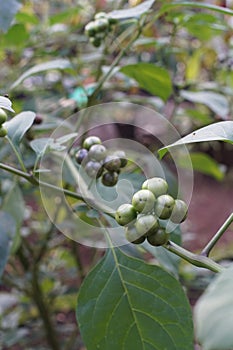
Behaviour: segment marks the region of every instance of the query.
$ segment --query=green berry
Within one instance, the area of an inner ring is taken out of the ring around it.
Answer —
[[[87,149],[88,151],[91,147],[92,146],[96,144],[101,144],[101,139],[99,137],[95,136],[90,136],[86,138],[83,143],[83,148]]]
[[[104,18],[100,18],[96,20],[95,19],[96,29],[97,33],[102,32],[106,32],[109,27],[109,24],[108,19]]]
[[[104,12],[100,12],[96,14],[95,13],[94,19],[97,20],[101,18],[107,18],[107,14]]]
[[[0,125],[2,125],[5,121],[6,123],[7,117],[7,115],[5,111],[1,108],[0,109]]]
[[[83,148],[81,149],[80,149],[76,152],[75,157],[76,162],[79,164],[81,164],[85,158],[86,160],[88,156],[88,150],[84,148]]]
[[[166,181],[162,178],[158,177],[154,177],[154,178],[147,179],[142,185],[142,189],[147,189],[151,191],[155,196],[156,198],[162,195],[167,193],[168,189],[168,185]]]
[[[98,37],[91,37],[90,39],[90,43],[95,47],[100,47],[101,45],[102,39]]]
[[[115,155],[109,155],[105,158],[104,163],[104,165],[105,169],[106,169],[111,172],[118,171],[120,169],[121,165],[121,161],[119,157]]]
[[[97,32],[97,29],[95,21],[92,21],[88,23],[85,27],[85,34],[90,37],[94,37]]]
[[[158,197],[156,202],[155,205],[155,214],[161,219],[169,219],[172,213],[173,208],[175,204],[175,202],[174,198],[169,195],[167,195],[165,194]]]
[[[137,216],[136,210],[134,208],[131,204],[122,204],[117,210],[115,216],[115,218],[119,225],[123,226],[127,225],[133,221]]]
[[[118,19],[110,17],[108,17],[109,23],[110,25],[114,25],[118,23]]]
[[[127,165],[127,161],[125,152],[123,151],[118,150],[120,151],[115,151],[113,155],[117,156],[120,160],[121,162],[121,163],[120,167],[122,168],[126,166]]]
[[[7,129],[3,127],[0,127],[0,137],[5,137],[7,134]]]
[[[103,170],[102,165],[100,162],[89,160],[85,166],[85,170],[88,176],[94,179],[97,178],[99,178],[102,174]]]
[[[156,201],[155,197],[151,191],[147,190],[140,190],[134,194],[132,200],[132,204],[136,210],[136,211],[146,213],[151,211],[154,207],[155,201]]]
[[[187,204],[184,201],[177,199],[176,198],[175,203],[172,212],[171,217],[170,215],[170,220],[175,223],[180,223],[184,221],[186,219],[188,210]]]
[[[114,184],[115,186],[118,180],[118,176],[117,172],[107,172],[105,173],[104,173],[102,177],[102,181],[103,185],[110,187],[114,186]]]
[[[148,243],[149,243],[153,246],[159,246],[163,245],[167,243],[169,239],[169,233],[167,233],[165,229],[161,228],[159,228],[156,233],[148,236],[147,239]]]
[[[145,240],[145,236],[143,235],[138,234],[138,232],[137,232],[135,227],[127,227],[126,230],[125,235],[127,240],[132,243],[135,244],[140,244],[144,242]]]
[[[135,224],[136,230],[139,233],[137,234],[148,236],[152,234],[156,233],[159,227],[159,224],[157,219],[154,215],[150,214],[148,215],[143,215],[138,218],[137,219]]]
[[[96,144],[92,146],[91,146],[89,150],[89,158],[92,159],[93,159],[97,161],[101,161],[105,158],[107,150],[106,152],[106,150],[105,146],[104,146],[100,144]]]

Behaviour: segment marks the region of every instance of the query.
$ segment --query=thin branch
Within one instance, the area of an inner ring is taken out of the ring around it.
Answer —
[[[233,221],[233,213],[230,214],[230,215],[221,227],[213,237],[204,248],[201,253],[201,255],[208,257],[211,251],[216,244],[228,228],[232,223]]]

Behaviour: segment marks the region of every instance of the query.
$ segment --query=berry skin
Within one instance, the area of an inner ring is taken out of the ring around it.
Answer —
[[[89,155],[90,159],[93,159],[97,161],[101,161],[105,158],[107,150],[106,152],[106,150],[105,146],[104,146],[100,144],[96,144],[92,146],[91,146],[89,150]]]
[[[96,14],[95,13],[94,19],[97,20],[101,18],[105,18],[106,19],[107,18],[107,14],[104,12],[100,12]]]
[[[154,178],[147,179],[142,185],[142,189],[147,189],[151,191],[155,196],[156,198],[167,193],[168,189],[168,185],[166,181],[162,178],[158,177],[154,177]]]
[[[83,143],[83,148],[87,149],[88,151],[91,147],[92,146],[96,144],[101,144],[101,139],[99,137],[95,136],[90,136],[86,138]]]
[[[141,235],[139,235],[135,228],[136,227],[128,227],[127,229],[126,227],[126,231],[125,233],[126,239],[130,242],[134,244],[140,244],[144,242],[145,240],[145,236]]]
[[[146,213],[151,211],[154,207],[155,201],[156,201],[155,197],[151,191],[147,190],[141,190],[137,192],[136,192],[133,197],[132,200],[132,204],[136,210],[136,211]]]
[[[7,134],[7,129],[3,127],[0,127],[0,137],[5,137]]]
[[[96,46],[96,48],[101,46],[101,38],[97,37],[92,37],[90,38],[90,42],[95,48]]]
[[[163,245],[167,243],[169,239],[169,234],[162,228],[160,228],[155,234],[151,235],[150,234],[147,238],[148,243],[149,243],[153,246],[159,246]]]
[[[92,21],[88,23],[85,27],[85,34],[90,37],[94,37],[97,31],[97,27],[95,21]]]
[[[122,204],[117,210],[115,216],[115,218],[118,224],[122,226],[128,225],[130,223],[137,217],[136,209],[135,211],[134,207],[130,204]]]
[[[90,160],[90,162],[89,160],[85,166],[85,170],[88,176],[94,179],[97,178],[99,178],[102,174],[103,171],[102,164],[96,161],[94,161]]]
[[[78,164],[81,164],[82,163],[84,159],[88,157],[88,150],[84,148],[80,149],[79,149],[75,155],[75,159]]]
[[[118,171],[120,169],[121,165],[121,161],[119,157],[115,155],[109,155],[105,158],[104,163],[104,165],[105,169],[106,169],[111,172]]]
[[[0,125],[2,125],[5,121],[6,123],[7,117],[7,115],[5,111],[1,108],[0,109]]]
[[[103,185],[110,187],[114,186],[114,184],[115,186],[118,180],[118,174],[115,172],[107,172],[105,173],[104,173],[102,177],[102,181]]]
[[[157,219],[154,215],[150,214],[148,215],[143,215],[138,218],[135,224],[136,231],[137,231],[139,235],[149,236],[155,234],[157,231],[159,227],[159,224]]]
[[[172,213],[170,217],[170,220],[174,223],[179,223],[183,222],[186,218],[187,217],[188,209],[187,205],[184,201],[177,199],[176,198]]]
[[[97,33],[103,32],[107,32],[106,31],[109,27],[109,23],[107,19],[105,18],[100,18],[95,20],[96,28]]]
[[[120,158],[121,163],[120,167],[122,168],[126,166],[127,165],[127,161],[125,152],[123,151],[118,150],[120,151],[115,151],[113,155],[118,156],[116,157]]]
[[[156,202],[155,205],[155,214],[161,219],[169,219],[172,213],[173,208],[175,204],[175,202],[174,198],[169,195],[167,195],[165,194],[158,197]]]

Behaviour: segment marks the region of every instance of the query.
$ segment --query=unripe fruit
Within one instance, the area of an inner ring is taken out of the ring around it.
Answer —
[[[0,125],[2,125],[5,121],[6,123],[7,117],[7,115],[5,111],[1,108],[0,109]]]
[[[85,170],[88,176],[94,179],[97,178],[99,178],[102,174],[103,171],[102,164],[96,161],[90,161],[92,160],[88,161],[86,165],[85,166]]]
[[[81,164],[82,163],[84,159],[88,157],[88,150],[84,148],[80,149],[79,149],[75,155],[75,159],[78,164]]]
[[[120,159],[121,163],[120,167],[122,168],[126,166],[127,165],[127,161],[125,152],[123,151],[115,151],[114,154],[116,156]]]
[[[102,181],[103,185],[110,187],[114,186],[114,184],[115,186],[118,180],[118,174],[115,172],[107,172],[105,173],[104,173],[102,177]]]
[[[137,219],[135,224],[136,230],[139,233],[137,234],[148,236],[156,233],[159,227],[159,224],[157,219],[154,215],[148,214],[150,215],[145,215],[141,216]]]
[[[7,129],[3,127],[0,127],[0,137],[5,137],[7,134]]]
[[[88,23],[85,27],[85,34],[90,37],[94,37],[97,31],[96,25],[95,21],[92,21]]]
[[[111,172],[118,171],[120,169],[121,165],[121,161],[119,157],[115,155],[109,155],[105,158],[104,162],[104,166],[107,170]]]
[[[146,213],[151,211],[154,207],[155,201],[156,200],[155,197],[151,191],[147,190],[141,190],[137,192],[136,192],[132,198],[132,204],[137,211],[140,212]]]
[[[168,185],[166,181],[162,178],[158,177],[154,177],[154,178],[147,179],[142,185],[142,189],[147,189],[151,191],[155,196],[156,198],[162,195],[167,193],[168,189]]]
[[[91,146],[89,150],[89,158],[92,159],[97,160],[95,161],[100,161],[104,159],[106,155],[106,151],[107,153],[105,146],[104,146],[100,144],[96,144],[92,146]]]
[[[155,205],[155,212],[157,216],[161,219],[166,219],[170,218],[175,202],[174,198],[169,195],[162,195],[158,197],[156,202]]]
[[[105,18],[100,18],[95,21],[96,27],[96,29],[97,33],[102,32],[106,32],[107,28],[108,30],[109,24],[109,23],[107,19]]]
[[[94,19],[96,20],[102,18],[107,18],[107,14],[104,12],[100,12],[96,14],[95,13]]]
[[[100,47],[101,45],[101,38],[95,37],[91,37],[90,39],[90,43],[95,47]]]
[[[101,139],[99,137],[95,136],[90,136],[86,138],[83,143],[83,148],[84,148],[88,150],[95,144],[101,144]]]
[[[151,235],[150,234],[147,238],[148,243],[149,243],[153,246],[159,246],[163,245],[167,243],[169,239],[169,233],[168,233],[162,228],[160,228],[155,234]]]
[[[122,204],[117,210],[115,216],[115,218],[118,224],[122,226],[128,225],[130,223],[137,217],[136,209],[135,211],[134,207],[130,204]]]
[[[175,202],[170,219],[173,223],[180,223],[184,221],[186,219],[188,210],[187,204],[183,201],[179,199],[176,199]]]
[[[144,242],[145,240],[145,236],[138,234],[138,233],[135,228],[136,227],[129,227],[127,228],[126,229],[125,236],[128,241],[134,244],[140,244]]]

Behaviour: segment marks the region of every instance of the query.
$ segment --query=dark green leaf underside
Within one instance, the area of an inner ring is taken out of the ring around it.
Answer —
[[[127,350],[131,349],[138,350],[160,349],[186,350],[193,349],[192,319],[189,305],[182,288],[175,278],[157,266],[152,266],[123,254],[121,249],[108,250],[105,256],[86,278],[79,293],[77,311],[77,317],[84,342],[88,350],[94,350],[98,349],[105,350]]]

